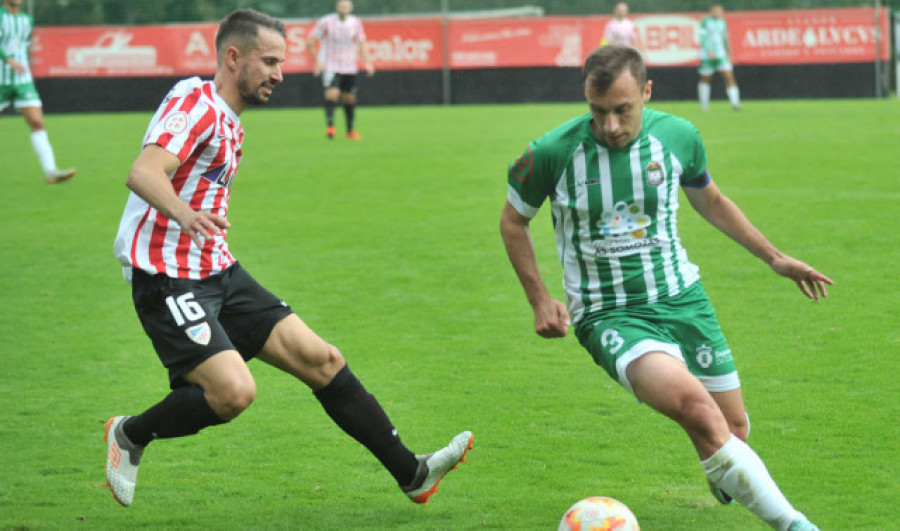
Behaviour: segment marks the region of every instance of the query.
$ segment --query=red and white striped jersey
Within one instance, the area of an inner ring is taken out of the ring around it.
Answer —
[[[340,74],[358,74],[358,54],[360,43],[366,42],[366,37],[361,20],[352,14],[347,16],[342,22],[336,12],[319,19],[309,36],[320,41],[319,55],[324,70]]]
[[[225,217],[228,209],[230,189],[242,155],[243,129],[239,118],[217,93],[213,82],[193,77],[179,82],[170,90],[150,122],[142,146],[157,145],[180,158],[181,164],[169,177],[176,194],[194,210],[210,212]],[[188,236],[182,233],[178,223],[165,217],[133,191],[129,197],[121,220],[114,247],[115,254],[125,270],[126,279],[130,281],[132,266],[153,274],[161,273],[176,278],[202,279],[223,270],[235,262],[225,240],[225,230],[219,235],[205,239],[202,247],[198,247]]]
[[[637,47],[638,37],[637,29],[634,23],[628,19],[621,19],[612,18],[606,25],[604,31],[604,40],[606,44],[615,44],[626,45],[635,48]]]

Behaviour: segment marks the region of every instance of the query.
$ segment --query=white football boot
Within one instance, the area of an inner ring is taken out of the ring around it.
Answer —
[[[76,173],[76,169],[67,169],[63,170],[57,169],[46,172],[46,182],[49,184],[56,184],[64,182],[74,177]]]
[[[132,443],[124,433],[122,425],[129,417],[125,416],[118,416],[109,419],[105,426],[105,436],[108,452],[106,464],[106,470],[107,484],[110,488],[115,499],[122,505],[126,507],[130,506],[133,500],[137,473],[144,447]]]
[[[416,457],[419,462],[418,468],[413,480],[409,486],[402,488],[403,492],[415,503],[427,504],[430,496],[436,492],[438,484],[449,471],[457,468],[458,463],[464,461],[468,450],[472,448],[474,437],[471,431],[464,431],[453,438],[447,446],[437,451],[427,455],[417,455]]]

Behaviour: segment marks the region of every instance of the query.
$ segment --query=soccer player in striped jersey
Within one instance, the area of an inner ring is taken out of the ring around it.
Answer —
[[[725,84],[726,94],[733,109],[741,110],[740,91],[734,76],[730,55],[727,25],[724,19],[724,7],[720,4],[713,4],[710,9],[709,14],[701,20],[699,30],[699,53],[700,61],[699,70],[700,80],[698,84],[698,97],[703,111],[708,110],[711,94],[711,81],[713,74],[717,71],[721,73]]]
[[[805,296],[818,300],[832,281],[814,268],[779,251],[756,229],[732,201],[719,191],[706,166],[706,151],[696,129],[683,119],[644,107],[652,91],[640,53],[628,46],[610,45],[597,48],[585,59],[582,83],[590,112],[565,123],[530,143],[522,156],[508,168],[508,199],[501,217],[501,232],[510,261],[533,308],[535,332],[549,338],[566,336],[571,321],[581,344],[607,373],[636,398],[681,425],[693,443],[714,494],[724,503],[734,498],[776,529],[816,529],[781,493],[757,455],[745,442],[749,428],[734,360],[700,280],[698,269],[689,259],[679,237],[677,219],[679,187],[702,217],[769,265],[778,274],[793,280]],[[528,225],[548,198],[552,211],[568,306],[552,298],[541,277]]]
[[[369,76],[374,75],[374,66],[366,46],[366,36],[361,20],[352,13],[354,7],[351,0],[337,0],[335,7],[335,12],[320,18],[313,28],[308,38],[307,49],[314,62],[313,76],[321,76],[324,89],[324,104],[327,128],[326,133],[327,138],[333,139],[337,133],[334,125],[334,113],[338,104],[343,105],[346,127],[346,138],[353,140],[361,140],[362,136],[355,130],[355,116],[358,68],[358,62],[362,62]]]
[[[21,112],[31,130],[31,141],[45,175],[46,182],[50,184],[60,183],[74,177],[76,169],[57,169],[54,153],[44,123],[41,100],[34,84],[29,65],[30,51],[33,27],[33,18],[21,10],[22,0],[5,0],[0,10],[0,112],[10,105]]]
[[[601,45],[612,44],[619,44],[631,46],[639,50],[643,53],[637,28],[632,20],[628,18],[629,14],[629,8],[627,2],[617,2],[614,7],[613,18],[607,22],[604,28],[604,33],[601,41]]]
[[[237,10],[220,24],[216,39],[218,70],[212,82],[191,78],[176,83],[151,120],[139,154],[125,183],[131,190],[115,243],[115,253],[132,285],[132,296],[139,318],[168,374],[171,391],[163,400],[136,416],[114,416],[106,423],[107,459],[105,475],[116,500],[128,507],[133,501],[138,467],[145,449],[152,440],[192,435],[209,426],[225,423],[240,415],[254,400],[257,387],[246,362],[255,357],[293,376],[309,387],[333,421],[377,457],[412,501],[426,504],[444,475],[463,459],[473,440],[472,432],[462,431],[445,448],[420,456],[407,449],[381,406],[353,374],[338,349],[320,338],[282,301],[257,283],[232,255],[224,238],[230,226],[227,216],[230,192],[242,155],[244,133],[239,116],[248,106],[266,103],[283,78],[281,68],[286,52],[284,23],[252,10]],[[292,452],[291,445],[281,445],[281,452]]]

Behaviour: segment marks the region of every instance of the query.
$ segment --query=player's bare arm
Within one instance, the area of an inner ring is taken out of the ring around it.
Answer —
[[[552,298],[543,281],[540,274],[529,229],[530,220],[518,213],[512,205],[507,202],[502,213],[500,227],[503,240],[511,263],[523,287],[534,312],[535,332],[543,337],[549,338],[564,337],[567,333],[570,320],[568,312],[564,304]]]
[[[323,69],[323,65],[319,59],[317,42],[318,44],[318,39],[311,37],[307,39],[307,44],[306,48],[312,60],[313,66],[313,70],[312,72],[314,76],[318,76],[322,73]]]
[[[807,264],[782,253],[753,225],[739,207],[719,190],[713,181],[703,189],[684,188],[686,196],[693,207],[710,223],[766,263],[778,274],[794,281],[805,296],[814,300],[827,296],[826,285],[834,284],[831,279]]]
[[[177,196],[168,176],[181,165],[181,161],[174,155],[157,145],[148,145],[143,149],[130,170],[126,185],[133,191],[163,215],[179,223],[182,232],[190,237],[199,246],[203,246],[203,239],[221,234],[221,229],[229,228],[230,224],[224,217],[207,212],[195,211]]]
[[[373,76],[375,72],[374,64],[369,53],[366,40],[359,43],[359,56],[369,77]]]

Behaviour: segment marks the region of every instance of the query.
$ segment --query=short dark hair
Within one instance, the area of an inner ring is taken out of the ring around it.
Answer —
[[[622,72],[627,68],[640,86],[647,82],[646,68],[641,53],[633,47],[622,45],[609,44],[598,47],[588,55],[584,62],[582,73],[582,83],[590,82],[593,89],[600,93],[605,93]]]
[[[252,9],[239,9],[226,16],[219,25],[215,40],[217,54],[221,61],[221,55],[229,43],[235,40],[241,41],[238,46],[244,53],[251,44],[251,41],[255,41],[259,35],[259,28],[264,27],[278,32],[284,38],[286,34],[285,27],[282,21],[270,16]]]

